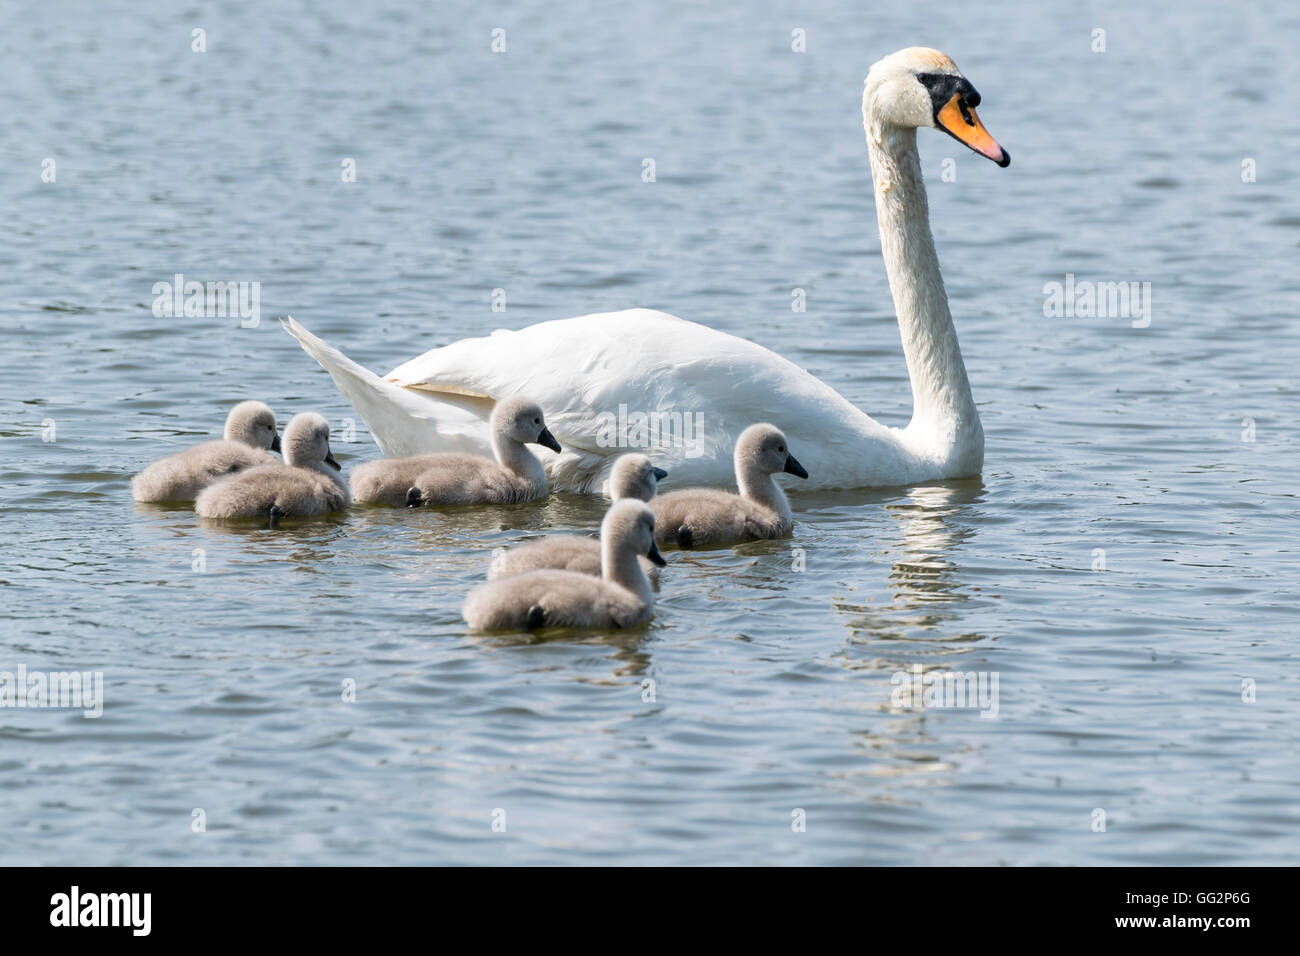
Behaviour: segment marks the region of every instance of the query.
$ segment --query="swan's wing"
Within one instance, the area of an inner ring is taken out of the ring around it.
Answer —
[[[400,387],[452,395],[482,395],[497,400],[520,393],[538,402],[566,453],[552,467],[563,468],[568,452],[579,457],[572,464],[581,469],[584,455],[603,464],[619,450],[609,439],[637,438],[641,414],[662,438],[671,431],[685,440],[644,450],[671,471],[672,462],[694,458],[721,461],[721,480],[727,480],[731,469],[730,452],[735,435],[753,422],[798,415],[805,420],[811,406],[833,412],[838,419],[862,414],[826,385],[786,359],[754,343],[659,311],[638,309],[540,323],[517,331],[499,330],[486,337],[462,340],[415,358],[385,375],[385,382]]]
[[[781,356],[750,341],[657,311],[638,309],[540,323],[518,331],[501,331],[434,349],[379,378],[290,319],[284,326],[327,371],[367,424],[384,453],[392,457],[446,451],[491,454],[487,420],[496,401],[522,394],[539,403],[564,452],[533,449],[545,467],[553,490],[600,492],[615,459],[625,451],[644,451],[677,482],[727,485],[734,480],[731,457],[734,439],[747,425],[767,420],[787,430],[796,448],[807,448],[811,462],[855,462],[865,453],[863,441],[874,442],[876,456],[897,454],[895,439],[826,384]],[[840,477],[829,472],[822,484],[833,485]]]

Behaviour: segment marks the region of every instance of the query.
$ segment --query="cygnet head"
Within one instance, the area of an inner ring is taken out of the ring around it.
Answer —
[[[738,438],[735,449],[735,462],[737,474],[741,475],[756,471],[762,474],[790,473],[804,479],[808,478],[808,473],[803,467],[789,452],[787,440],[783,432],[772,424],[760,423],[746,428]]]
[[[644,555],[657,566],[665,566],[666,562],[657,548],[654,532],[655,526],[655,515],[646,503],[634,498],[627,498],[614,502],[601,524],[601,542],[615,542],[615,546],[630,546],[636,555]]]
[[[226,420],[224,431],[224,438],[229,441],[236,441],[255,448],[266,449],[277,452],[281,451],[280,437],[277,433],[275,416],[268,406],[259,401],[244,401],[233,407]]]
[[[329,445],[330,429],[325,417],[313,412],[295,414],[284,431],[285,460],[290,466],[310,468],[323,463],[336,471],[341,470],[341,465],[333,458]]]
[[[610,495],[615,500],[630,498],[648,502],[656,495],[658,482],[668,476],[667,471],[654,465],[646,455],[633,453],[620,456],[615,463],[611,471],[609,482]]]
[[[547,427],[541,408],[535,403],[523,397],[516,397],[496,404],[490,420],[492,435],[509,439],[520,444],[539,444],[559,453],[562,448]]]
[[[873,64],[865,81],[863,99],[864,122],[869,134],[873,125],[906,128],[931,128],[941,130],[1002,167],[1009,166],[1010,156],[984,128],[974,109],[981,101],[980,95],[947,55],[929,48],[912,47],[898,51]]]

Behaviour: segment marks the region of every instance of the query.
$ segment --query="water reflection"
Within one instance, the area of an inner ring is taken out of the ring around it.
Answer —
[[[550,629],[539,632],[504,634],[470,635],[470,642],[482,648],[507,649],[548,645],[567,645],[576,649],[585,646],[604,648],[610,650],[604,659],[613,664],[609,679],[594,677],[572,669],[569,674],[574,682],[607,685],[619,684],[630,678],[638,678],[648,672],[652,657],[643,648],[644,637],[649,629],[648,625],[628,630],[595,631],[568,629]]]
[[[882,530],[880,540],[894,539],[892,546],[869,552],[868,577],[877,580],[869,571],[874,567],[888,567],[881,583],[891,596],[888,605],[838,600],[834,606],[847,615],[853,641],[967,641],[979,639],[979,635],[934,634],[957,616],[953,607],[972,598],[964,589],[959,568],[952,558],[953,552],[973,539],[976,533],[972,507],[983,501],[986,489],[980,479],[964,481],[939,483],[912,488],[902,497],[882,502],[882,513],[891,520],[895,528]]]

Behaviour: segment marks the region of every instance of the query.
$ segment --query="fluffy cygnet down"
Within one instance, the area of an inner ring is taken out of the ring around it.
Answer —
[[[542,464],[525,446],[537,443],[558,452],[562,449],[546,425],[541,409],[526,398],[518,397],[498,403],[489,419],[495,460],[466,454],[444,453],[371,461],[354,469],[350,484],[356,502],[391,506],[505,504],[535,500],[547,494],[547,480]]]
[[[744,430],[736,442],[734,457],[739,494],[704,488],[681,490],[657,497],[651,504],[656,516],[658,541],[662,544],[672,543],[684,549],[732,544],[745,541],[781,537],[789,533],[793,525],[793,516],[786,496],[772,476],[783,471],[807,479],[808,473],[789,452],[785,435],[773,425],[760,422]]]
[[[206,442],[155,461],[132,479],[132,493],[135,501],[143,502],[193,501],[201,490],[219,479],[257,465],[277,463],[277,459],[266,450],[281,451],[274,413],[262,402],[244,401],[233,407],[226,420],[223,439]]]
[[[489,565],[488,580],[544,569],[566,570],[594,576],[601,575],[601,547],[599,539],[584,535],[565,534],[549,536],[499,553]],[[657,467],[644,454],[627,454],[618,458],[610,474],[609,489],[615,501],[629,498],[648,502],[655,496],[658,483],[669,473]],[[643,571],[652,581],[658,578],[660,568],[643,556],[639,560]]]
[[[317,413],[302,413],[294,417],[286,428],[283,441],[286,464],[263,465],[246,470],[219,481],[203,491],[196,501],[195,510],[201,517],[226,519],[247,518],[268,519],[273,526],[283,518],[302,518],[345,509],[350,502],[349,490],[337,473],[341,470],[329,447],[329,424]]]
[[[658,565],[665,563],[654,541],[654,516],[647,504],[635,499],[623,499],[612,504],[601,526],[602,574],[599,578],[571,571],[539,570],[491,581],[470,592],[463,607],[464,620],[475,630],[529,630],[547,627],[624,628],[646,623],[653,615],[653,591],[638,561],[642,554]]]

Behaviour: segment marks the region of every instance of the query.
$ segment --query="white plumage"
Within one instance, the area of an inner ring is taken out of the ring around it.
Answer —
[[[917,127],[941,128],[1004,166],[1010,160],[973,116],[978,98],[946,55],[915,47],[886,57],[871,67],[862,98],[882,249],[913,393],[913,418],[905,430],[882,426],[814,376],[779,355],[750,341],[657,311],[638,309],[557,320],[453,343],[403,363],[381,379],[289,319],[285,327],[328,372],[359,413],[386,454],[394,457],[441,451],[488,452],[488,418],[494,403],[524,393],[541,405],[564,453],[543,457],[552,491],[597,492],[616,457],[631,448],[645,451],[684,484],[724,484],[730,480],[733,438],[754,421],[768,421],[796,436],[815,488],[901,485],[979,474],[983,459],[983,433],[968,382],[932,240],[915,134]],[[658,414],[701,424],[701,433],[663,447],[633,443],[607,426],[624,414]],[[957,127],[941,125],[938,96],[953,92],[942,115]]]

